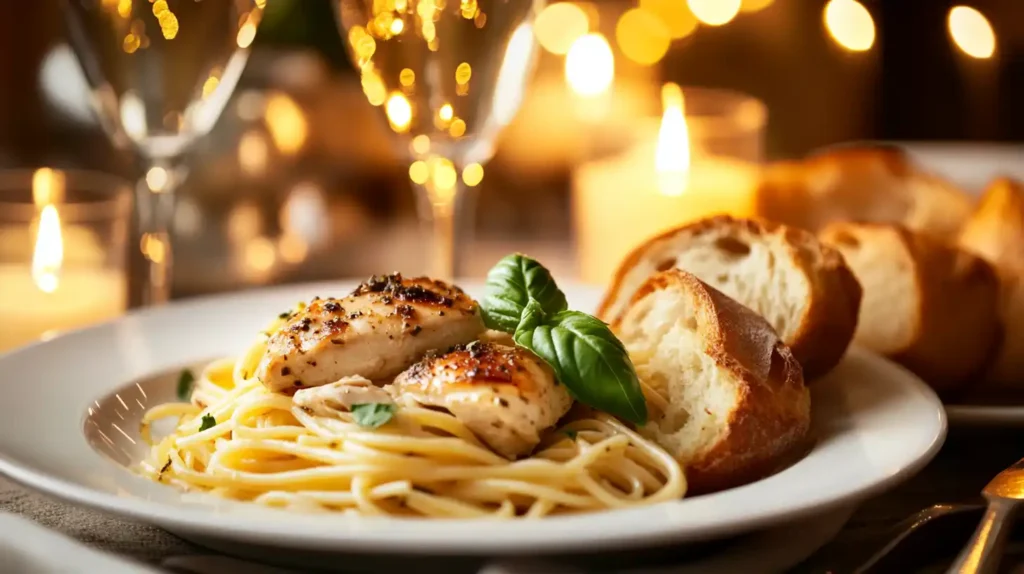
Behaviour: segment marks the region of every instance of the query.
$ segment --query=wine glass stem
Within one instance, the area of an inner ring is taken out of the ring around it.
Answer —
[[[173,253],[171,239],[171,233],[175,202],[175,194],[179,181],[170,162],[154,161],[136,185],[137,214],[139,218],[140,241],[138,245],[144,264],[143,277],[140,301],[143,306],[153,306],[165,303],[170,299],[173,262]]]
[[[457,233],[460,215],[465,216],[460,208],[460,203],[464,198],[465,191],[458,181],[447,187],[440,188],[432,177],[425,183],[418,186],[425,195],[430,207],[433,238],[431,244],[432,253],[430,273],[434,278],[450,281],[454,279],[459,270],[459,252],[457,240]]]

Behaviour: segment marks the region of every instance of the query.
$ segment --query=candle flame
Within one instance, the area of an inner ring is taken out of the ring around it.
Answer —
[[[63,203],[65,188],[64,172],[45,167],[37,169],[33,172],[32,183],[32,188],[33,200],[36,207],[40,209],[47,205]]]
[[[41,212],[39,222],[36,242],[33,255],[31,271],[33,280],[40,289],[47,293],[53,293],[59,285],[59,274],[63,260],[63,242],[58,211],[54,205],[46,205]]]
[[[663,195],[674,196],[680,195],[686,190],[691,161],[689,135],[684,113],[685,107],[683,93],[678,84],[668,83],[662,89],[663,115],[660,127],[655,155],[655,167],[659,180],[659,190]]]

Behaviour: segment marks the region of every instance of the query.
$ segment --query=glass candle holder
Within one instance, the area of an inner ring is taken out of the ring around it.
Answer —
[[[114,176],[84,171],[42,168],[35,170],[0,170],[0,351],[50,337],[57,332],[82,327],[121,315],[126,309],[127,295],[126,254],[131,208],[131,184]]]
[[[624,134],[604,140],[619,142],[577,167],[573,173],[573,212],[579,276],[584,282],[606,284],[627,254],[640,243],[665,230],[691,221],[718,214],[749,216],[754,214],[754,195],[758,182],[767,112],[763,103],[747,95],[731,91],[700,88],[682,88],[668,83],[663,90],[663,116],[641,118]]]

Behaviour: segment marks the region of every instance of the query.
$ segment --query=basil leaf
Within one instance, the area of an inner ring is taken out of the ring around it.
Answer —
[[[191,370],[187,369],[183,369],[179,376],[177,384],[177,395],[180,400],[185,401],[189,401],[195,379],[195,376]]]
[[[645,400],[633,365],[624,346],[614,335],[605,323],[587,314],[574,311],[563,311],[547,317],[539,305],[531,301],[524,310],[521,322],[514,335],[516,343],[531,350],[550,365],[558,378],[576,400],[639,425],[647,422],[648,415]]]
[[[391,403],[361,403],[352,406],[351,411],[357,424],[363,427],[374,429],[384,425],[392,419],[396,410],[396,405]]]
[[[519,324],[523,311],[531,299],[536,300],[545,313],[552,314],[568,309],[565,296],[558,288],[549,271],[536,261],[522,254],[511,254],[500,260],[489,272],[486,280],[485,293],[481,306],[484,321],[488,328],[514,334]]]
[[[199,433],[213,427],[217,424],[215,417],[209,414],[204,414],[202,418],[201,424],[199,428]]]

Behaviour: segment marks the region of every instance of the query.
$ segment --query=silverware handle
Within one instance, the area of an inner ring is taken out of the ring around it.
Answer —
[[[986,512],[971,539],[958,556],[947,572],[949,574],[995,574],[998,569],[1006,539],[1012,525],[1012,519],[1016,512],[1018,500],[990,499]]]

